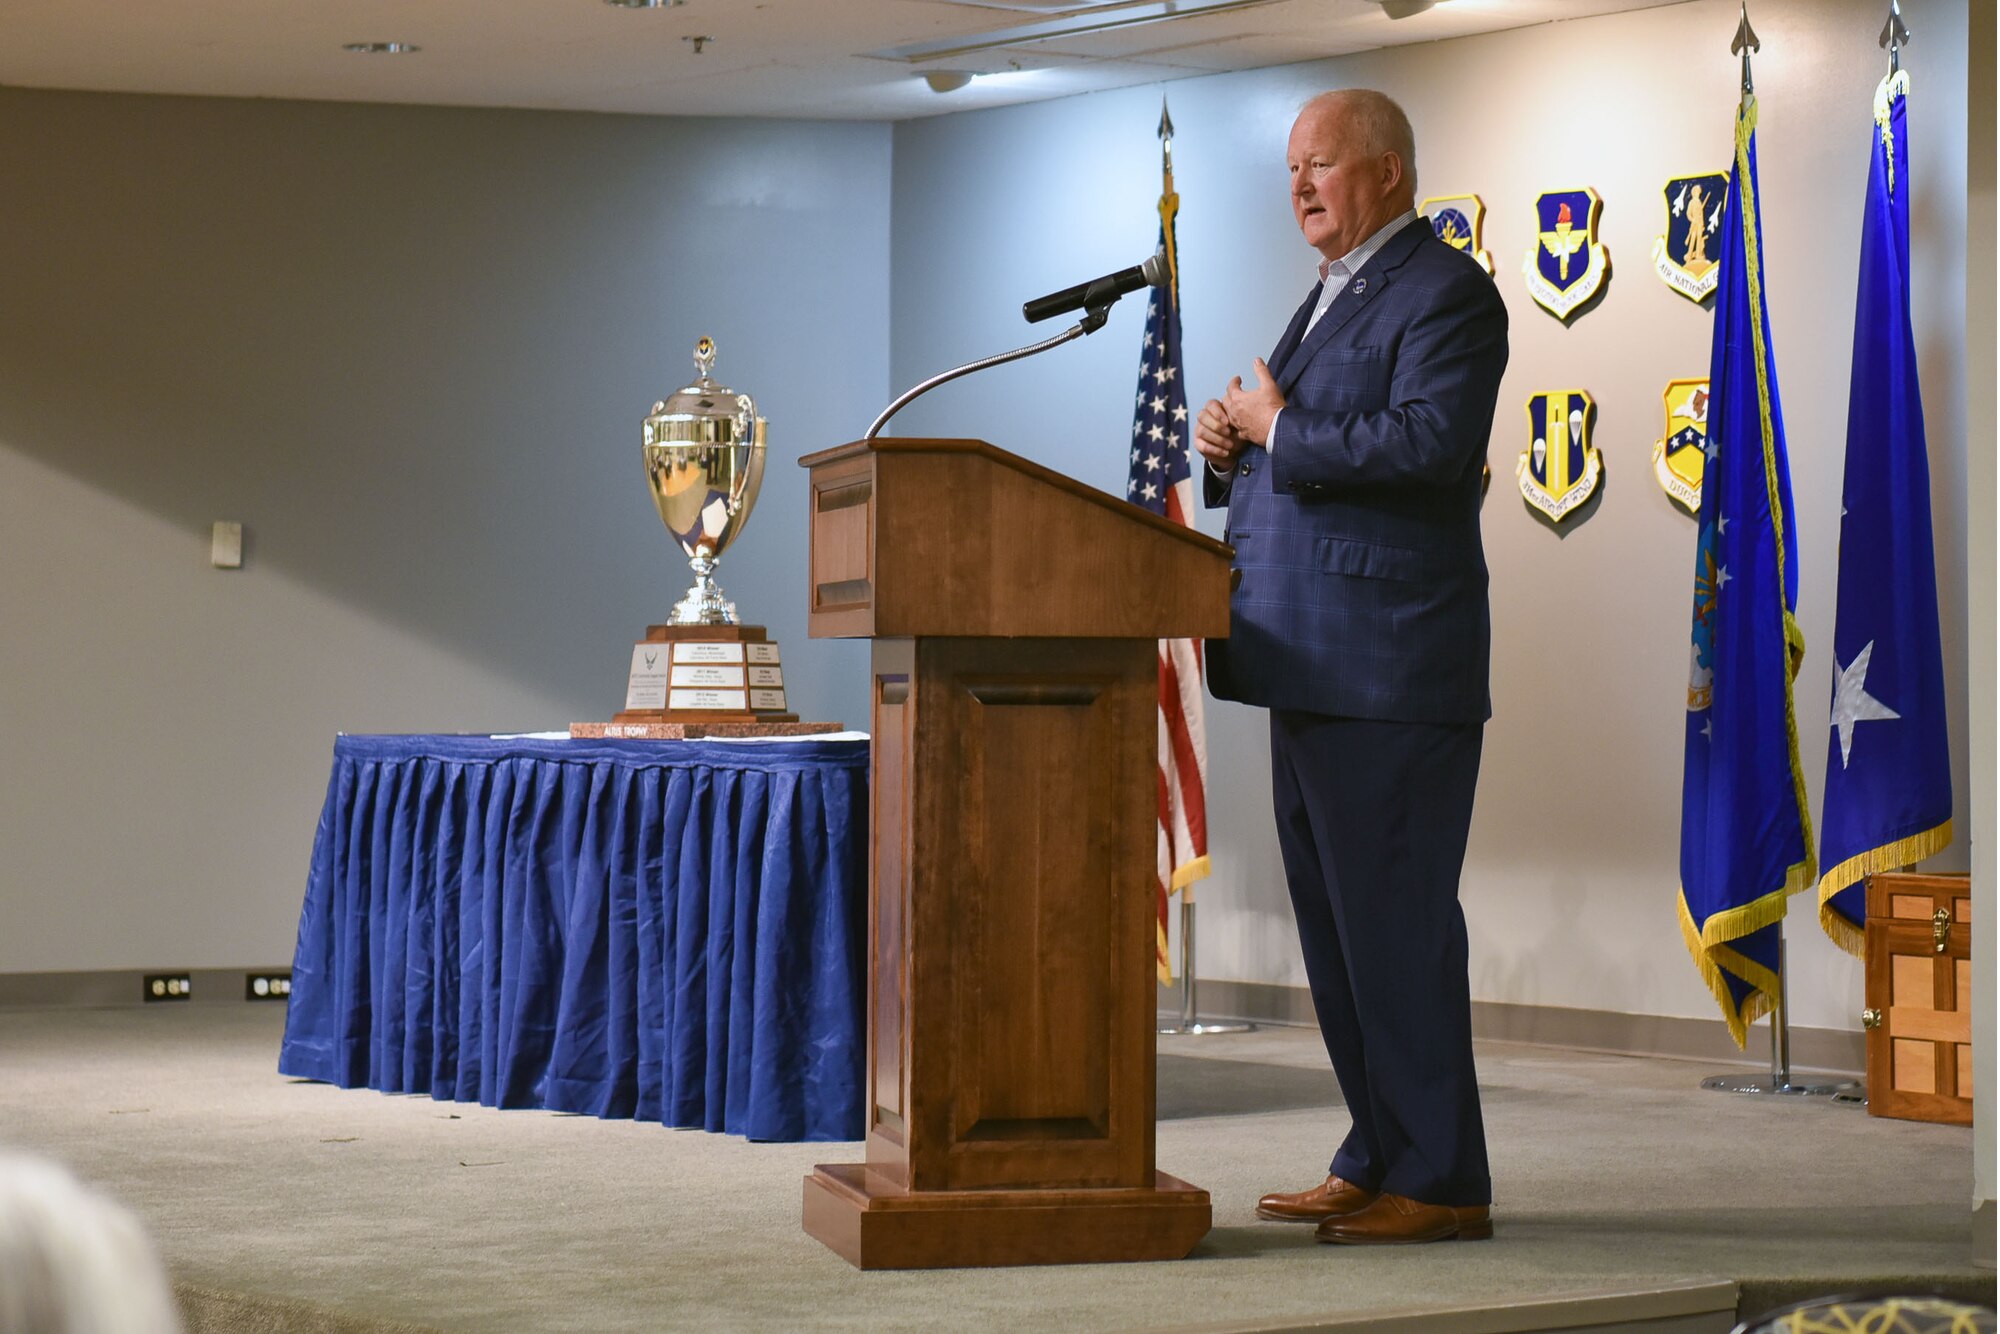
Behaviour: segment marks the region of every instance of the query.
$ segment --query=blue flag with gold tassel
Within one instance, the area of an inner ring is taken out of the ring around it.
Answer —
[[[1861,955],[1865,912],[1862,878],[1873,872],[1913,863],[1940,850],[1951,841],[1952,790],[1931,519],[1926,438],[1909,304],[1909,158],[1906,116],[1908,73],[1898,70],[1877,87],[1863,228],[1843,488],[1830,738],[1821,833],[1820,917],[1824,929],[1844,950]]]
[[[1734,155],[1720,246],[1721,277],[1714,320],[1707,443],[1697,542],[1682,812],[1680,917],[1687,945],[1740,1047],[1751,1022],[1772,1009],[1778,992],[1782,921],[1789,896],[1815,883],[1815,866],[1791,688],[1804,643],[1796,622],[1798,565],[1788,464],[1764,284],[1755,143],[1757,103],[1747,92],[1737,113]]]

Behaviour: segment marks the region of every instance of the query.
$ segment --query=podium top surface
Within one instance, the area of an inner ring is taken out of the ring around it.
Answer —
[[[890,438],[848,443],[803,457],[810,474],[810,634],[814,637],[970,636],[1093,638],[1226,637],[1232,548],[1196,531],[977,439]]]
[[[1183,526],[1112,494],[976,438],[879,437],[874,440],[857,440],[801,457],[799,465],[808,469],[868,454],[961,454],[978,456],[1128,519],[1226,559],[1233,555],[1232,548],[1192,528]]]

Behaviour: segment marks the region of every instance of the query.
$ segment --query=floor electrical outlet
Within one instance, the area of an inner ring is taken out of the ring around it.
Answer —
[[[192,991],[191,978],[187,973],[176,973],[143,975],[143,998],[146,1003],[190,1000]]]
[[[291,973],[287,971],[271,972],[254,972],[246,975],[245,994],[246,1001],[287,1001],[291,991]]]

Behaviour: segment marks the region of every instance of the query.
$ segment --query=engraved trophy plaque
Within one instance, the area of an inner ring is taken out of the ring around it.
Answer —
[[[838,724],[802,723],[788,710],[779,650],[761,626],[743,624],[714,577],[717,561],[742,530],[755,505],[765,466],[766,426],[750,396],[722,387],[712,378],[717,346],[705,335],[695,347],[696,380],[655,405],[643,424],[642,457],[653,504],[692,568],[695,581],[670,611],[667,623],[652,625],[633,649],[624,709],[609,724],[573,723],[572,736],[678,738],[704,735],[810,733],[837,730]]]

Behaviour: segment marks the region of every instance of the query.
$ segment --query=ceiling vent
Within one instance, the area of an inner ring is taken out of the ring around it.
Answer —
[[[935,0],[939,2],[962,8],[1006,10],[1054,16],[1095,10],[1099,11],[1131,5],[1136,0]]]
[[[1148,0],[1142,4],[1126,0],[1102,0],[1096,4],[1067,0],[1060,5],[1041,5],[1022,0],[1009,0],[1004,4],[971,4],[964,0],[949,0],[955,7],[1043,12],[1061,10],[1061,16],[1008,28],[911,43],[861,53],[867,56],[915,63],[964,56],[1009,47],[1017,47],[1082,35],[1262,7],[1281,0]]]

